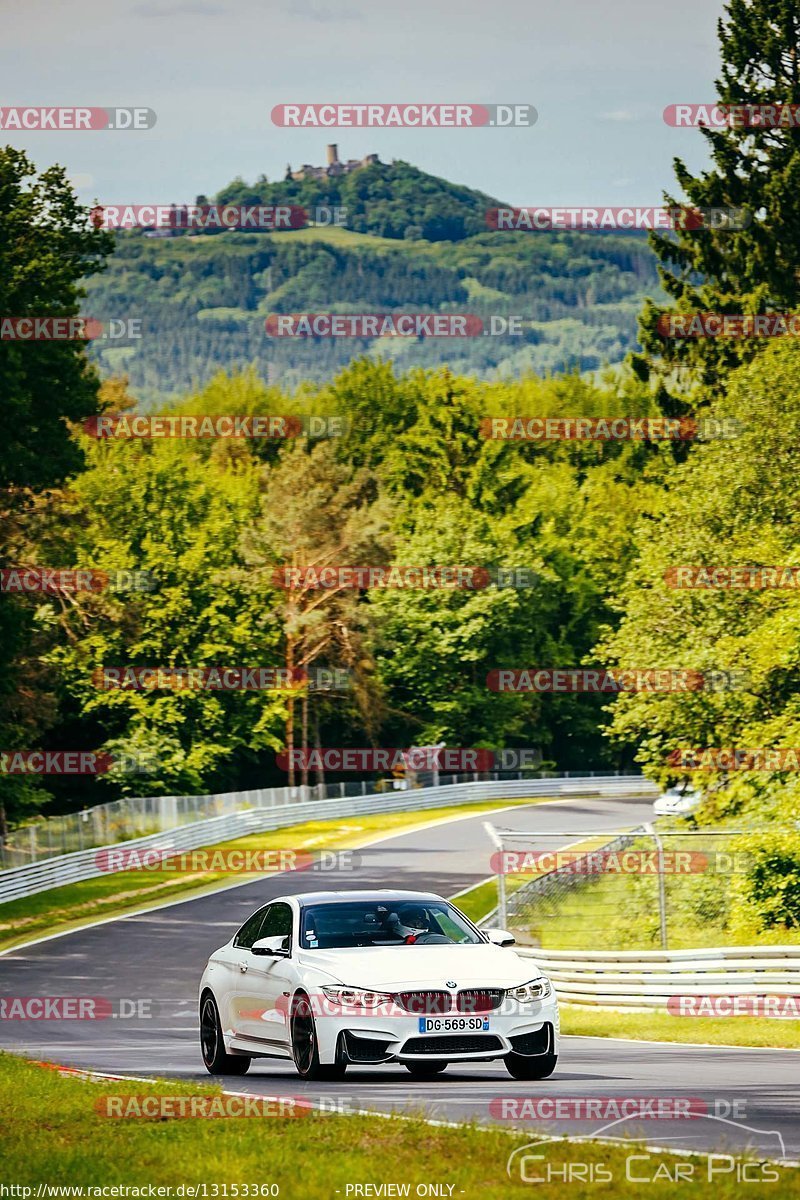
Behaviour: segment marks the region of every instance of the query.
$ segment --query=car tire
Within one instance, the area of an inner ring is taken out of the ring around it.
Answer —
[[[200,1008],[200,1040],[202,1057],[207,1070],[211,1075],[243,1075],[248,1071],[251,1061],[249,1056],[228,1054],[225,1049],[218,1009],[213,996],[210,992],[203,996]]]
[[[345,1075],[347,1064],[337,1053],[337,1061],[333,1064],[322,1064],[319,1059],[317,1034],[313,1013],[308,997],[303,993],[299,993],[293,998],[290,1023],[292,1055],[297,1072],[302,1079],[323,1081],[341,1079]]]
[[[435,1077],[443,1072],[449,1065],[447,1061],[436,1060],[431,1062],[406,1062],[403,1064],[413,1077],[422,1079]]]
[[[558,1055],[550,1053],[542,1055],[525,1056],[512,1052],[505,1057],[505,1064],[510,1075],[515,1079],[528,1081],[545,1079],[553,1073],[557,1065]]]

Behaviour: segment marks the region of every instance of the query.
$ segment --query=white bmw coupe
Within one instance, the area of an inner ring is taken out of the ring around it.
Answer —
[[[559,1008],[550,982],[529,959],[521,959],[509,947],[515,939],[503,930],[480,931],[453,905],[436,894],[392,891],[309,892],[275,899],[255,912],[229,941],[211,955],[200,984],[200,1038],[204,1063],[211,1074],[243,1074],[257,1057],[291,1060],[305,1079],[341,1079],[349,1064],[365,1066],[399,1061],[415,1076],[435,1076],[452,1063],[502,1059],[513,1078],[536,1081],[552,1074],[558,1060]]]

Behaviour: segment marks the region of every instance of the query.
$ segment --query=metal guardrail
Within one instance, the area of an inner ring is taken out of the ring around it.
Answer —
[[[82,850],[101,847],[169,830],[176,827],[253,808],[278,807],[304,799],[337,800],[395,790],[405,790],[406,781],[365,779],[318,784],[310,786],[279,786],[224,793],[187,796],[158,796],[126,797],[71,813],[36,818],[10,832],[0,843],[0,870],[15,868]],[[535,773],[517,771],[460,775],[438,776],[433,773],[416,787],[442,786],[480,780],[496,781],[512,778],[561,778],[563,773],[540,771]],[[595,771],[575,772],[578,777],[595,776]]]
[[[82,850],[102,847],[166,831],[181,826],[250,809],[285,805],[305,798],[300,787],[281,786],[227,793],[186,796],[158,796],[126,797],[75,812],[36,819],[11,831],[5,840],[0,839],[0,870],[11,869]],[[314,786],[313,793],[318,800],[366,794],[375,790],[371,784],[352,782]]]
[[[673,997],[692,995],[715,996],[800,996],[800,946],[709,948],[673,951],[560,951],[518,947],[517,952],[521,957],[532,958],[551,979],[559,999],[567,1003],[631,1011],[665,1010]]]
[[[239,800],[249,797],[252,807],[142,837],[75,852],[0,872],[0,903],[109,873],[99,865],[99,860],[107,862],[107,851],[123,845],[126,851],[153,849],[179,852],[236,838],[251,833],[274,830],[305,821],[375,813],[420,810],[508,798],[602,795],[649,796],[656,793],[653,784],[639,776],[614,775],[506,780],[484,780],[433,787],[320,800],[306,798],[263,807],[258,804],[266,789],[257,789],[249,793],[232,793]],[[309,788],[304,791],[306,797],[315,789]],[[294,791],[303,797],[303,788]]]

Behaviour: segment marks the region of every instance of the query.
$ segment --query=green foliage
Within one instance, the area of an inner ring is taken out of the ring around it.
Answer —
[[[314,179],[292,180],[270,183],[262,180],[252,186],[238,179],[221,190],[215,200],[221,204],[297,205],[305,208],[313,220],[313,209],[320,205],[346,207],[348,227],[358,232],[391,239],[415,238],[432,242],[461,240],[486,229],[486,210],[499,205],[498,201],[482,193],[429,174],[405,162],[395,160],[390,164],[374,163],[350,173],[319,181]]]
[[[90,226],[87,211],[79,206],[62,167],[53,166],[37,177],[33,165],[24,153],[9,146],[0,150],[0,313],[5,317],[67,317],[77,315],[85,292],[80,286],[83,276],[99,268],[114,246],[111,236]],[[97,378],[86,362],[83,341],[0,341],[0,352],[0,487],[41,488],[58,484],[82,462],[77,445],[65,436],[64,420],[79,421],[97,411]]]
[[[154,591],[85,596],[75,614],[72,638],[51,650],[48,661],[57,669],[67,711],[76,709],[88,729],[103,730],[106,750],[138,751],[159,763],[153,774],[125,776],[124,791],[153,793],[198,792],[215,782],[222,790],[227,780],[222,765],[242,746],[252,750],[278,746],[285,701],[271,692],[252,692],[102,690],[93,682],[93,672],[104,666],[154,666],[184,668],[210,666],[278,666],[277,630],[268,619],[270,588],[254,594],[235,579],[234,569],[244,565],[238,550],[241,530],[255,517],[258,505],[258,467],[253,460],[221,459],[209,444],[159,440],[148,443],[88,443],[84,445],[89,466],[74,483],[71,557],[84,565],[103,571],[131,568],[152,572],[158,582]]]
[[[288,743],[301,744],[303,723],[311,745],[407,745],[443,739],[452,745],[539,746],[566,767],[616,758],[597,730],[605,719],[599,698],[490,693],[485,678],[492,667],[563,666],[582,663],[610,613],[604,595],[625,566],[647,454],[634,444],[506,443],[481,436],[481,420],[489,414],[580,415],[610,411],[647,412],[649,401],[638,386],[596,388],[577,379],[482,385],[446,371],[396,374],[390,365],[362,360],[325,385],[289,397],[250,374],[216,377],[202,392],[174,406],[174,412],[336,414],[346,419],[348,433],[322,442],[202,441],[171,439],[98,442],[80,434],[87,468],[26,527],[34,562],[153,573],[158,582],[153,591],[75,595],[64,610],[56,599],[41,598],[40,620],[60,633],[40,653],[60,706],[51,742],[141,754],[158,762],[151,775],[108,775],[102,790],[175,794],[287,782],[273,755]],[[103,666],[281,666],[340,666],[352,671],[353,688],[342,696],[300,696],[302,723],[287,693],[104,690],[92,675]],[[389,565],[527,568],[533,573],[532,586],[457,590],[386,589],[285,592],[272,580],[276,566]],[[97,798],[98,783],[71,781],[69,790],[53,785],[61,806],[74,807]],[[104,404],[123,410],[132,403],[120,387],[105,389]]]
[[[680,590],[667,584],[665,573],[679,566],[778,566],[794,562],[800,533],[800,505],[796,485],[800,456],[800,411],[795,400],[800,351],[794,343],[769,347],[756,360],[729,376],[726,396],[713,409],[715,416],[735,418],[741,425],[741,436],[698,444],[685,464],[672,470],[663,488],[651,493],[650,505],[635,535],[640,557],[620,588],[621,623],[600,649],[603,656],[625,668],[671,667],[700,670],[735,669],[748,675],[742,690],[624,694],[615,707],[613,731],[626,742],[639,741],[639,760],[663,780],[669,778],[668,755],[681,747],[730,746],[795,746],[800,744],[799,672],[800,614],[794,590],[701,588]]]
[[[795,933],[800,930],[800,838],[795,834],[760,834],[741,840],[741,851],[749,858],[747,870],[735,886],[733,909],[733,924],[757,939],[766,932],[791,930]]]
[[[680,159],[674,162],[677,183],[690,204],[701,208],[742,208],[748,211],[753,223],[739,231],[721,228],[651,235],[651,243],[661,264],[660,274],[665,291],[680,312],[754,313],[796,311],[800,298],[800,135],[796,128],[747,126],[701,130],[711,154],[712,166],[694,177]],[[800,11],[795,0],[729,0],[718,26],[723,71],[716,84],[720,105],[797,105],[800,100]],[[641,321],[642,341],[648,356],[637,360],[642,375],[655,371],[683,401],[661,397],[669,411],[681,410],[688,394],[695,405],[707,402],[709,392],[722,388],[726,372],[762,349],[763,339],[698,338],[668,340],[657,331],[658,317],[671,310],[647,303]],[[678,202],[672,197],[665,197],[670,206]]]
[[[658,294],[655,261],[643,238],[636,235],[538,234],[482,231],[458,242],[388,241],[342,229],[314,229],[272,234],[242,233],[149,240],[137,232],[116,235],[116,250],[106,274],[91,284],[87,307],[93,314],[142,318],[142,337],[95,344],[91,351],[104,374],[120,370],[120,354],[136,397],[150,405],[208,382],[221,368],[233,373],[249,363],[288,390],[310,381],[327,381],[361,355],[394,359],[400,369],[448,367],[455,373],[495,379],[562,370],[597,371],[609,362],[619,362],[636,345],[636,315],[645,294]],[[266,337],[264,321],[271,312],[391,312],[472,312],[488,321],[492,314],[523,317],[523,334],[456,338],[380,339]]]
[[[33,341],[0,340],[0,488],[3,494],[0,510],[0,568],[6,567],[25,544],[22,517],[36,504],[36,493],[55,486],[82,464],[79,445],[68,436],[66,421],[79,421],[97,412],[98,375],[86,360],[83,341]],[[62,168],[54,166],[36,176],[34,166],[23,152],[8,146],[0,149],[0,315],[6,318],[75,316],[85,293],[79,284],[86,273],[99,268],[112,247],[111,237],[90,227],[87,211],[79,206]],[[24,598],[3,593],[0,597],[0,743],[5,749],[35,744],[52,713],[52,698],[38,658],[47,640],[47,630],[36,605]],[[31,810],[47,796],[30,778],[1,775],[0,780],[0,837],[4,831],[6,812],[13,821]]]

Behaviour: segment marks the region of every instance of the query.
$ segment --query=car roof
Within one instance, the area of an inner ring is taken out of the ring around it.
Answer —
[[[403,902],[442,901],[443,897],[431,892],[408,891],[396,889],[371,889],[367,890],[333,891],[322,891],[302,893],[296,895],[276,898],[286,902],[294,900],[301,908],[320,903],[343,903],[355,901],[378,901],[390,899]]]

